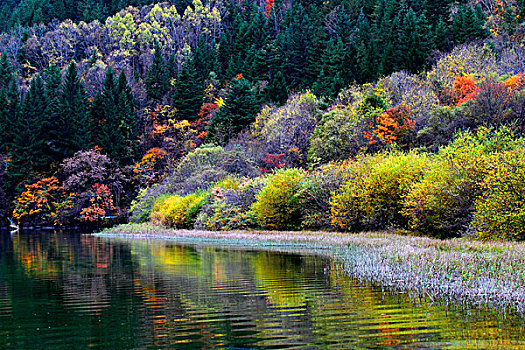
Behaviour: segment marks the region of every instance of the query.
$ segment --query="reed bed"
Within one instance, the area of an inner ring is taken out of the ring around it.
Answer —
[[[347,275],[362,281],[367,281],[428,299],[454,303],[496,307],[503,310],[525,312],[525,243],[503,241],[491,242],[483,242],[465,238],[459,238],[444,240],[422,237],[409,236],[383,232],[370,232],[355,234],[328,232],[299,232],[243,231],[221,232],[167,229],[149,224],[120,225],[105,231],[101,235],[115,235],[134,238],[190,239],[219,241],[229,244],[253,248],[293,244],[316,250],[320,248],[341,262]]]

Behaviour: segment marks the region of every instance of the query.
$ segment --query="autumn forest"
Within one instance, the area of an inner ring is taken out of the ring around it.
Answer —
[[[521,0],[454,1],[446,0],[176,0],[158,3],[145,0],[4,0],[0,6],[0,219],[3,225],[11,218],[20,225],[83,226],[97,227],[125,222],[150,222],[167,227],[212,230],[258,229],[281,230],[398,230],[442,238],[469,235],[485,239],[525,239],[525,3]]]

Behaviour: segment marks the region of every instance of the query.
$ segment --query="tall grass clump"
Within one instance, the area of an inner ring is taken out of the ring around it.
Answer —
[[[482,127],[475,133],[468,131],[460,133],[450,145],[441,149],[431,167],[420,182],[416,183],[403,201],[402,214],[406,216],[410,228],[425,235],[443,238],[456,236],[467,230],[470,224],[474,210],[474,204],[482,191],[482,183],[487,173],[491,155],[506,150],[515,148],[520,141],[516,139],[508,128],[504,127],[496,129]]]
[[[260,226],[266,229],[283,230],[294,230],[300,227],[301,214],[300,207],[300,192],[301,182],[306,178],[306,172],[300,169],[293,169],[279,170],[268,176],[267,182],[260,192],[255,196],[256,200],[250,207],[253,212],[257,222]]]
[[[403,227],[406,221],[400,213],[402,208],[401,201],[411,189],[412,185],[424,175],[429,165],[429,157],[423,154],[411,153],[406,154],[395,152],[386,153],[371,156],[359,157],[353,166],[353,176],[343,184],[340,194],[334,195],[330,202],[332,224],[339,229],[354,231],[358,229],[383,229],[394,226]]]

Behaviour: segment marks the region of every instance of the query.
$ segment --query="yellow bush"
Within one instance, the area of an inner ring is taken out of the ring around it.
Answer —
[[[250,205],[258,224],[267,229],[281,230],[288,229],[295,229],[299,228],[300,222],[300,203],[298,194],[301,181],[305,178],[306,174],[303,170],[297,169],[288,169],[284,170],[280,170],[269,176],[268,182],[256,196],[256,202]]]
[[[525,148],[520,148],[515,150],[506,152],[493,156],[485,178],[482,185],[482,194],[476,202],[476,208],[472,225],[472,229],[476,233],[478,238],[485,240],[496,239],[519,239],[521,240],[525,238]]]
[[[176,195],[160,198],[154,205],[151,217],[152,222],[166,226],[178,228],[191,228],[197,216],[208,195],[204,192],[200,193],[193,193],[186,196],[180,196]]]
[[[410,228],[417,231],[428,235],[440,237],[448,237],[455,236],[463,232],[469,227],[474,209],[474,203],[481,193],[481,185],[486,175],[491,155],[516,147],[521,141],[514,138],[511,132],[506,128],[495,130],[481,127],[476,134],[465,132],[458,135],[454,142],[445,148],[441,149],[430,169],[420,182],[416,183],[408,194],[403,202],[402,214],[407,217]]]
[[[426,155],[421,155],[414,153],[405,154],[401,153],[384,153],[372,156],[358,158],[354,167],[354,176],[344,183],[341,193],[334,196],[330,202],[332,225],[339,229],[352,230],[363,228],[378,228],[383,229],[393,225],[402,226],[406,222],[400,214],[402,200],[409,191],[412,185],[422,177],[428,167],[429,159]]]

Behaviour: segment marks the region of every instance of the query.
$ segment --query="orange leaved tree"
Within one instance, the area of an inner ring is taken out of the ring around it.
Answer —
[[[72,199],[73,195],[67,194],[56,177],[49,177],[41,180],[33,184],[25,186],[25,191],[17,198],[13,215],[14,219],[19,222],[31,222],[46,223],[56,225],[60,224],[61,213],[71,208],[73,204]]]

